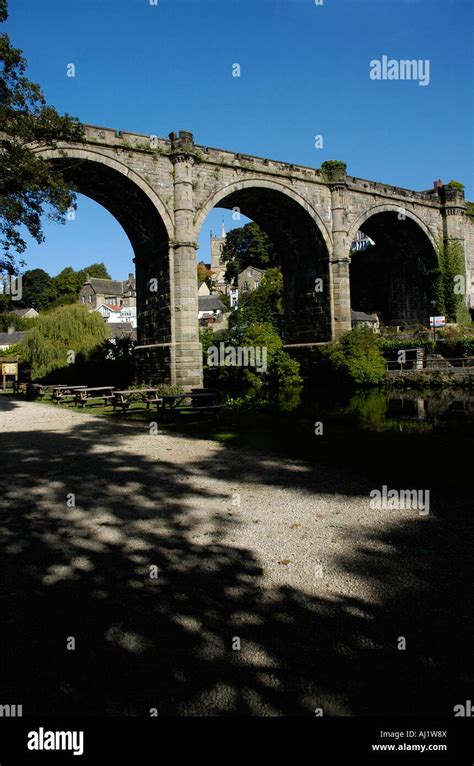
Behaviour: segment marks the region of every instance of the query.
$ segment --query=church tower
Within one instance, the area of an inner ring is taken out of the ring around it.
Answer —
[[[226,265],[222,259],[222,253],[226,237],[224,219],[222,219],[222,223],[221,236],[213,236],[212,230],[210,237],[211,259],[211,264],[212,278],[215,282],[217,290],[222,293],[226,293],[228,287],[224,279],[226,269]]]

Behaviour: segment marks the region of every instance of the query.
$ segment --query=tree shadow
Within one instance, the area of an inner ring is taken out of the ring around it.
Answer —
[[[24,715],[147,715],[153,707],[162,715],[313,715],[317,707],[327,715],[452,715],[453,705],[473,696],[472,634],[473,530],[470,509],[460,498],[438,497],[434,515],[360,524],[353,517],[341,533],[347,545],[336,561],[351,583],[359,584],[357,594],[326,595],[325,577],[306,588],[268,584],[256,552],[236,542],[243,519],[229,510],[232,481],[238,470],[240,486],[290,487],[312,499],[336,496],[360,497],[365,504],[374,481],[330,466],[275,461],[261,454],[221,448],[219,453],[178,464],[170,450],[168,459],[144,456],[142,447],[125,452],[122,441],[140,435],[147,440],[143,426],[80,419],[66,431],[12,432],[4,437],[0,532],[2,555],[2,704],[23,704]],[[230,491],[220,493],[195,477],[227,479]],[[400,636],[407,640],[406,650],[397,649]],[[67,650],[68,638],[75,638],[75,650]]]

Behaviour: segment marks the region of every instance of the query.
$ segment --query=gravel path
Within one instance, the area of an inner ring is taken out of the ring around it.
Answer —
[[[2,556],[7,572],[2,589],[3,613],[8,615],[1,648],[7,659],[9,696],[28,712],[106,715],[148,715],[150,709],[178,715],[273,714],[309,714],[321,708],[325,715],[437,712],[448,715],[464,683],[439,636],[453,618],[468,617],[468,609],[452,602],[452,590],[460,585],[442,578],[433,565],[447,564],[445,527],[433,514],[423,518],[414,511],[371,511],[367,481],[346,471],[239,450],[210,441],[161,433],[151,434],[148,424],[129,423],[1,396],[0,401],[2,472]],[[468,561],[468,539],[459,524],[451,543]],[[407,651],[397,649],[400,635],[407,639]],[[76,644],[73,652],[66,643],[72,637]],[[441,603],[449,612],[440,618]]]

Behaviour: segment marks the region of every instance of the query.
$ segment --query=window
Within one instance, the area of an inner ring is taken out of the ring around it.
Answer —
[[[249,270],[247,273],[248,278],[249,277],[252,277],[252,270]]]
[[[89,303],[92,303],[92,296],[90,293],[88,297]]]
[[[248,286],[248,282],[246,281],[244,281],[242,287],[242,291],[248,291],[249,287]]]
[[[259,286],[259,281],[257,280],[255,280],[254,286],[256,290]]]

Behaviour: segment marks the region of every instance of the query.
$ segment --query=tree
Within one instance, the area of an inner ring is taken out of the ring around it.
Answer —
[[[263,269],[277,265],[277,261],[272,242],[266,234],[256,223],[252,222],[240,228],[233,229],[227,234],[222,254],[223,261],[227,263],[225,278],[228,282],[234,281],[242,270],[249,265]]]
[[[80,289],[85,282],[88,276],[92,277],[110,279],[110,276],[104,263],[96,263],[88,266],[76,272],[71,266],[66,267],[57,275],[50,279],[50,283],[44,294],[44,298],[42,304],[42,308],[46,309],[76,302]]]
[[[64,369],[80,360],[86,359],[107,339],[107,328],[102,318],[95,312],[90,312],[81,303],[68,306],[62,306],[41,316],[37,319],[33,328],[29,330],[23,342],[25,349],[25,359],[31,365],[32,379],[42,378],[58,370]]]
[[[238,309],[231,315],[230,320],[231,327],[246,327],[258,323],[270,323],[281,336],[282,330],[284,309],[283,308],[283,276],[279,267],[272,267],[267,270],[260,282],[259,287],[255,290],[241,294]]]
[[[322,353],[329,363],[333,371],[341,382],[360,384],[375,384],[382,383],[386,378],[385,360],[377,337],[369,327],[361,326],[343,334],[339,341],[327,345]]]
[[[42,269],[38,268],[32,270],[28,270],[24,273],[22,281],[22,298],[21,303],[22,307],[27,308],[32,307],[39,311],[48,307],[48,298],[51,287],[52,278],[47,272]]]
[[[0,162],[0,247],[3,252],[0,256],[0,269],[13,273],[15,266],[15,254],[22,254],[26,248],[22,227],[39,243],[44,241],[42,218],[45,214],[50,220],[64,222],[66,210],[75,204],[75,195],[59,170],[39,156],[35,150],[39,148],[55,148],[59,142],[82,141],[83,130],[77,119],[58,113],[54,107],[48,106],[39,85],[30,82],[25,75],[27,65],[21,51],[13,47],[7,34],[1,33],[0,38]],[[4,22],[8,16],[6,0],[0,0],[0,22]]]

